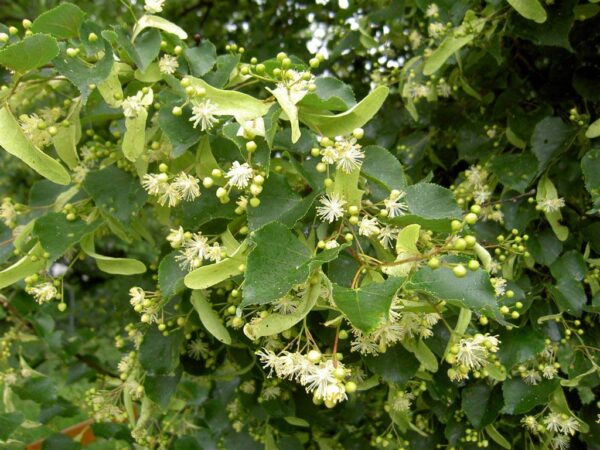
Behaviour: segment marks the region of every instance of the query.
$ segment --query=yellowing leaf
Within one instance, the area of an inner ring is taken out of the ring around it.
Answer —
[[[63,185],[68,185],[71,180],[68,172],[60,163],[43,152],[32,144],[30,140],[26,137],[20,125],[6,105],[0,109],[0,144],[6,151],[20,159],[41,175],[55,183]]]
[[[132,41],[134,41],[141,32],[146,28],[155,28],[177,36],[178,37],[183,40],[187,39],[187,33],[183,29],[169,21],[161,17],[153,15],[144,15],[139,19],[134,28],[133,32]]]
[[[506,0],[519,14],[527,19],[532,20],[537,23],[544,23],[547,19],[547,13],[538,0]]]
[[[585,136],[590,139],[592,139],[600,136],[600,119],[598,119],[592,123],[588,128],[586,131]]]
[[[390,89],[385,86],[379,86],[360,102],[352,108],[344,112],[337,115],[317,114],[300,109],[299,117],[301,121],[320,134],[331,137],[350,134],[354,129],[359,128],[366,124],[379,110],[387,97]]]
[[[125,123],[126,131],[123,140],[122,149],[125,157],[131,161],[136,161],[143,153],[145,149],[145,133],[146,123],[148,112],[144,109],[142,109],[135,118],[126,118]]]
[[[232,342],[230,334],[223,324],[222,320],[212,307],[211,303],[209,302],[201,291],[192,291],[190,300],[200,319],[200,320],[208,332],[213,335],[216,339],[228,345]]]
[[[96,254],[93,234],[89,234],[80,241],[81,249],[89,256],[95,259],[99,269],[106,273],[120,275],[131,275],[144,273],[146,270],[146,266],[141,262],[135,259],[129,258],[118,258],[101,255],[97,253]]]
[[[245,121],[264,116],[269,110],[271,103],[266,103],[251,96],[237,91],[217,89],[201,79],[190,77],[191,85],[198,88],[204,88],[206,92],[202,98],[207,99],[216,107],[216,115],[229,115],[234,116],[239,123],[244,123]]]

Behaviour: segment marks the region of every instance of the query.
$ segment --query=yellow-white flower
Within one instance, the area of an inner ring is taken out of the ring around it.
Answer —
[[[34,297],[36,301],[40,304],[50,301],[57,297],[58,291],[54,285],[50,282],[45,282],[29,288],[28,293]]]
[[[153,103],[153,93],[152,89],[148,89],[145,93],[142,91],[138,91],[136,95],[128,97],[124,100],[122,104],[124,115],[127,118],[133,118],[137,117],[140,112],[147,107]]]
[[[199,180],[193,176],[189,175],[184,172],[180,172],[175,179],[173,183],[174,187],[178,190],[182,198],[187,201],[191,201],[195,199],[201,195],[200,190],[199,184]]]
[[[158,64],[160,72],[162,73],[171,75],[175,73],[179,65],[177,58],[169,54],[165,54],[159,61]]]
[[[396,190],[392,190],[388,198],[384,199],[384,204],[386,212],[387,210],[388,217],[393,218],[402,215],[408,211],[408,206],[404,200],[403,200],[406,195],[405,191]]]
[[[345,211],[344,206],[347,202],[340,197],[336,193],[321,197],[320,202],[322,206],[319,206],[316,208],[317,214],[322,220],[330,223],[334,222],[343,216]]]
[[[208,99],[205,99],[200,102],[193,103],[192,110],[192,115],[188,121],[193,122],[193,127],[196,128],[200,124],[201,131],[206,131],[213,128],[214,124],[219,120],[215,117],[218,111],[217,106]]]
[[[148,13],[153,14],[159,13],[163,11],[165,0],[145,0],[145,4],[144,8]]]
[[[239,189],[246,188],[249,184],[253,176],[253,171],[249,164],[247,163],[240,164],[238,161],[234,161],[231,167],[225,176],[228,180],[228,184],[232,185]]]

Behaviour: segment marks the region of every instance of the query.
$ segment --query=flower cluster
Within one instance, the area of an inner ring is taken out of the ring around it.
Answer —
[[[48,145],[52,142],[52,136],[56,134],[57,132],[56,128],[52,126],[48,126],[48,122],[34,113],[30,115],[22,114],[19,118],[21,127],[24,133],[34,146],[42,148]]]
[[[180,249],[178,254],[175,258],[184,270],[192,270],[201,266],[204,260],[208,260],[214,262],[218,262],[226,256],[226,250],[216,242],[210,243],[208,238],[199,232],[195,233],[187,232],[181,226],[176,229],[171,229],[167,239],[173,248]]]
[[[257,353],[264,367],[270,371],[269,376],[274,372],[278,378],[293,380],[303,385],[308,393],[312,393],[315,401],[324,402],[327,407],[332,407],[339,402],[347,399],[347,392],[353,391],[356,387],[353,382],[343,382],[349,377],[350,371],[341,362],[331,359],[323,360],[321,353],[312,349],[307,355],[297,352],[284,351],[278,354],[270,350],[264,349]]]
[[[440,315],[436,313],[424,313],[408,311],[404,311],[405,307],[405,300],[395,297],[392,302],[388,317],[382,319],[377,327],[369,333],[365,333],[358,329],[353,327],[352,330],[354,337],[351,344],[351,351],[358,352],[364,355],[375,355],[385,352],[387,348],[400,342],[404,339],[413,339],[417,338],[424,339],[431,337],[433,335],[432,328],[440,319]]]
[[[55,285],[51,282],[44,282],[27,288],[27,292],[34,297],[37,303],[41,304],[52,301],[54,299],[60,299],[61,295]]]
[[[542,435],[549,436],[551,447],[557,450],[565,450],[569,448],[570,438],[576,434],[581,428],[578,420],[573,416],[558,412],[552,411],[542,417],[529,415],[521,419],[521,425],[529,432],[535,435]],[[544,439],[542,436],[539,438]]]
[[[160,302],[161,298],[159,292],[148,292],[139,287],[133,287],[129,290],[130,302],[136,312],[141,314],[140,320],[145,323],[154,323],[159,321],[159,316],[162,306]]]
[[[153,103],[154,98],[153,89],[145,87],[140,91],[137,92],[136,95],[125,98],[122,103],[123,112],[125,117],[129,119],[133,119],[137,117],[144,110]]]
[[[471,337],[464,337],[456,344],[452,346],[446,359],[453,367],[448,370],[448,377],[454,381],[461,381],[469,378],[469,372],[475,371],[477,377],[495,358],[495,354],[498,350],[500,342],[496,336],[492,336],[487,334],[477,334]]]
[[[322,158],[322,162],[329,165],[335,165],[337,169],[345,173],[350,173],[360,167],[365,156],[360,144],[358,144],[356,137],[347,137],[337,136],[333,142],[328,138],[323,138],[320,143],[323,148],[319,151]],[[356,135],[362,135],[362,130],[355,132]]]
[[[143,176],[142,185],[150,195],[157,196],[159,205],[172,207],[176,206],[182,201],[193,201],[201,195],[199,180],[195,177],[184,172],[180,172],[177,176],[171,177],[166,173],[162,172],[157,174],[150,173]]]

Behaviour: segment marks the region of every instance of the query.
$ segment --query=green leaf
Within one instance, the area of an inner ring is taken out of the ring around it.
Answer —
[[[137,21],[133,29],[132,42],[134,42],[139,34],[146,28],[153,28],[161,30],[174,35],[183,40],[187,39],[187,33],[182,28],[163,18],[158,16],[145,14]]]
[[[178,375],[173,376],[165,375],[147,375],[144,379],[143,385],[144,387],[144,393],[155,403],[164,409],[168,406],[170,400],[175,392],[180,379]]]
[[[79,442],[75,442],[72,438],[65,434],[57,433],[52,435],[45,439],[42,443],[41,450],[78,450],[82,448],[82,446]]]
[[[54,8],[45,12],[36,18],[33,23],[31,29],[35,33],[46,33],[60,39],[76,38],[79,34],[79,30],[85,14],[79,7],[71,3],[65,2]]]
[[[98,171],[90,172],[86,177],[82,185],[83,188],[92,198],[97,207],[106,215],[114,218],[124,225],[128,225],[133,217],[135,216],[145,203],[147,195],[137,179],[132,177],[130,174],[113,166],[110,166]]]
[[[587,269],[586,261],[581,253],[576,250],[571,250],[566,252],[556,261],[551,265],[550,270],[555,279],[559,279],[566,278],[578,281],[582,281],[586,275]]]
[[[530,328],[525,328],[521,329],[515,329],[502,333],[500,337],[501,345],[497,355],[504,366],[510,371],[516,365],[533,358],[539,353],[543,351],[545,346],[544,341],[544,336]]]
[[[586,293],[581,283],[573,279],[563,277],[558,280],[557,284],[548,288],[550,294],[561,311],[565,311],[580,318],[583,308],[587,301]]]
[[[409,287],[417,291],[426,293],[436,298],[447,301],[452,304],[493,317],[498,318],[499,313],[494,290],[489,280],[488,273],[482,270],[469,271],[464,278],[457,278],[451,269],[444,267],[434,270],[428,267],[423,267],[414,274],[409,283]]]
[[[600,196],[600,148],[596,148],[588,151],[583,157],[581,161],[581,166],[584,177],[586,189],[592,195],[592,199],[598,199]]]
[[[314,191],[306,197],[302,197],[294,192],[288,184],[284,176],[276,173],[271,173],[263,186],[263,191],[260,197],[261,202],[259,206],[255,208],[248,208],[248,222],[250,230],[255,230],[270,222],[277,221],[291,228],[295,223],[306,215],[313,203],[318,193]]]
[[[536,406],[545,404],[552,393],[559,385],[559,379],[549,380],[542,380],[538,385],[529,385],[519,378],[507,379],[502,385],[504,402],[504,406],[501,412],[516,415],[526,413],[531,410]]]
[[[176,116],[171,113],[173,107],[177,106],[181,103],[177,101],[168,104],[161,108],[158,117],[158,122],[161,129],[169,140],[173,147],[172,153],[174,157],[180,156],[188,149],[197,143],[203,135],[193,128],[192,124],[189,120],[191,114],[189,110],[184,109],[182,116]],[[208,172],[205,176],[209,176]]]
[[[330,77],[319,77],[315,79],[316,90],[307,94],[299,103],[300,106],[333,111],[345,111],[355,105],[356,101],[351,87],[336,78]]]
[[[570,42],[569,38],[575,19],[573,8],[575,1],[565,0],[547,6],[548,12],[548,19],[542,24],[527,20],[520,16],[515,16],[511,18],[510,25],[510,29],[513,35],[530,41],[540,46],[552,46],[561,47],[571,52],[574,52]]]
[[[399,344],[387,349],[384,353],[377,356],[368,356],[363,358],[369,370],[378,375],[386,382],[402,385],[409,381],[416,373],[419,367],[419,362],[412,353],[406,350],[403,346]]]
[[[536,124],[530,140],[532,152],[537,158],[539,163],[538,168],[540,172],[545,168],[551,160],[566,151],[572,143],[576,132],[575,128],[563,122],[561,118],[557,117],[546,117]]]
[[[547,15],[545,10],[542,6],[538,0],[506,0],[519,14],[527,19],[532,20],[537,23],[543,23],[547,20]]]
[[[538,166],[538,161],[534,155],[529,152],[515,153],[496,155],[491,161],[491,171],[497,176],[501,183],[519,192],[523,193],[535,179]]]
[[[219,88],[226,86],[229,81],[230,77],[235,70],[239,63],[241,58],[240,54],[228,54],[226,55],[220,55],[217,57],[215,70],[207,73],[203,78],[212,86]]]
[[[499,445],[507,450],[511,450],[513,447],[507,439],[503,437],[491,423],[490,425],[486,426],[485,429],[490,438]]]
[[[184,290],[184,278],[187,272],[181,268],[175,258],[179,253],[179,251],[173,251],[164,257],[159,264],[158,273],[158,281],[159,289],[163,298],[170,298]]]
[[[8,108],[8,106],[5,106],[0,109],[0,128],[2,131],[0,134],[0,146],[9,153],[18,158],[38,173],[54,183],[64,185],[68,185],[71,181],[68,171],[58,162],[33,145],[25,135],[16,119]]]
[[[203,40],[201,44],[196,47],[186,48],[184,51],[184,55],[188,63],[192,75],[196,77],[200,77],[204,75],[212,69],[216,62],[216,47],[209,40]]]
[[[122,147],[123,153],[127,159],[133,162],[137,161],[144,152],[146,148],[146,138],[145,134],[146,128],[146,122],[148,113],[144,108],[133,118],[125,118],[125,124],[126,130],[123,139]]]
[[[297,417],[291,416],[288,416],[284,417],[284,420],[291,425],[301,427],[306,427],[306,428],[310,427],[310,423],[303,419]]]
[[[191,295],[190,301],[197,313],[203,325],[209,333],[222,343],[229,345],[232,343],[231,337],[223,322],[222,318],[216,313],[202,291],[194,290]]]
[[[120,275],[131,275],[144,273],[146,270],[146,266],[140,261],[130,258],[119,258],[106,256],[96,253],[93,233],[84,237],[81,241],[81,248],[84,253],[95,259],[99,269],[106,273]]]
[[[72,221],[66,220],[66,214],[55,212],[37,219],[33,229],[33,235],[38,238],[40,243],[44,250],[50,254],[50,260],[54,260],[63,255],[70,248],[81,240],[85,235],[91,233],[102,223],[98,221],[89,224],[79,219]]]
[[[0,440],[6,441],[9,437],[19,426],[24,420],[24,415],[20,412],[7,412],[5,413],[0,413]]]
[[[405,339],[402,343],[403,346],[412,353],[413,353],[425,370],[435,373],[438,369],[438,361],[435,355],[429,348],[423,340]]]
[[[359,128],[366,124],[379,110],[387,97],[390,89],[385,86],[380,86],[375,89],[359,103],[347,111],[337,115],[332,115],[316,114],[300,109],[299,119],[314,131],[324,136],[332,137],[350,134],[354,129]]]
[[[448,36],[442,43],[426,60],[423,66],[423,74],[428,77],[438,71],[451,56],[463,47],[475,39],[476,35],[474,34],[468,34],[470,35],[460,37]]]
[[[151,63],[155,60],[160,52],[161,34],[156,30],[149,30],[139,36],[134,45],[124,29],[119,27],[112,31],[106,31],[101,34],[104,38],[118,45],[124,50],[126,54],[136,65],[143,73]]]
[[[184,279],[185,286],[191,289],[206,289],[213,286],[234,276],[241,274],[240,266],[246,264],[246,257],[247,241],[244,241],[236,251],[228,258],[216,263],[203,266],[190,272]]]
[[[407,183],[403,168],[398,159],[394,156],[385,148],[375,145],[371,145],[363,148],[365,155],[361,169],[361,174],[370,181],[390,191],[394,189],[402,190],[406,187]]]
[[[255,246],[248,256],[243,295],[242,306],[270,303],[280,298],[288,292],[294,285],[302,283],[309,277],[308,261],[312,258],[309,249],[283,224],[275,222],[266,225],[254,233],[252,240]]]
[[[355,289],[350,289],[334,284],[332,293],[335,304],[344,314],[353,326],[366,333],[373,331],[383,320],[387,319],[389,315],[389,311],[394,295],[404,282],[404,278],[394,277],[390,277],[382,283],[374,283]]]
[[[179,363],[179,350],[182,339],[181,333],[173,332],[167,336],[163,336],[162,332],[159,331],[157,327],[150,327],[145,335],[139,349],[139,361],[143,369],[148,370],[151,374],[166,375],[172,373]]]
[[[402,226],[414,223],[420,224],[425,228],[435,231],[449,231],[450,224],[451,220],[461,217],[462,213],[455,200],[452,192],[449,190],[437,185],[429,183],[419,183],[414,185],[408,186],[404,189],[406,193],[405,199],[408,206],[409,212],[405,215],[389,219],[389,223]]]
[[[589,125],[588,129],[586,131],[585,136],[590,139],[596,138],[600,136],[600,119],[596,119],[593,123]]]
[[[562,218],[562,214],[559,208],[559,210],[548,212],[544,212],[544,214],[556,236],[561,241],[565,241],[569,235],[569,229],[565,226],[561,224]],[[554,200],[558,199],[558,193],[553,183],[546,175],[540,178],[537,186],[536,199],[539,202],[545,200]]]
[[[26,277],[34,274],[46,267],[46,262],[42,257],[44,251],[40,244],[36,244],[29,252],[28,254],[9,267],[1,271],[0,272],[0,290]],[[35,256],[35,258],[31,260],[31,256]]]
[[[0,65],[3,65],[17,72],[23,73],[38,68],[47,64],[59,54],[59,48],[55,39],[48,35],[44,34],[35,34],[0,50]]]
[[[253,340],[257,339],[261,337],[275,335],[289,329],[306,317],[310,312],[316,303],[321,291],[321,282],[320,281],[310,284],[298,305],[297,310],[290,314],[272,313],[258,321],[248,323],[244,328],[244,332],[246,336]]]
[[[90,85],[97,85],[101,83],[110,75],[114,61],[112,48],[108,42],[104,40],[104,57],[92,65],[91,65],[79,58],[68,56],[64,48],[60,55],[52,61],[54,65],[61,75],[65,76],[73,85],[77,87],[81,94],[82,102],[85,104],[91,92]]]
[[[24,379],[20,385],[14,386],[12,388],[22,399],[31,400],[37,403],[47,404],[56,401],[57,397],[58,397],[56,385],[53,380],[48,377],[44,377],[37,376]]]
[[[480,382],[466,387],[462,391],[462,401],[461,406],[471,424],[478,430],[494,422],[503,404],[500,392],[485,382]]]

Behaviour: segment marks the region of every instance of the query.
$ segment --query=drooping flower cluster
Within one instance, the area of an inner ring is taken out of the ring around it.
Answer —
[[[392,302],[388,317],[381,320],[379,325],[374,330],[369,333],[365,333],[358,329],[353,327],[352,331],[354,338],[351,344],[351,351],[358,352],[364,355],[375,355],[386,351],[388,347],[400,342],[404,339],[411,339],[416,338],[425,339],[433,336],[432,327],[441,319],[438,313],[420,313],[409,311],[404,311],[405,307],[404,300],[397,297],[395,297]]]
[[[42,148],[50,144],[52,140],[52,132],[53,127],[49,127],[47,121],[43,119],[34,113],[30,115],[22,114],[19,118],[20,125],[24,133],[34,146]]]
[[[540,440],[550,439],[551,448],[558,450],[565,450],[569,448],[570,440],[581,428],[580,423],[576,418],[570,415],[554,411],[550,411],[548,414],[542,417],[529,415],[521,419],[521,425],[530,433],[534,435],[538,435]]]
[[[325,147],[320,150],[320,154],[322,157],[322,162],[326,164],[335,164],[337,169],[345,173],[350,173],[361,166],[363,160],[365,155],[360,145],[355,137],[347,137],[337,136],[333,142],[327,138],[322,139],[321,145]]]
[[[489,203],[493,192],[489,171],[483,167],[478,165],[472,166],[464,172],[464,180],[457,186],[452,186],[459,205],[465,205],[471,201],[480,206],[481,210],[480,215],[483,220],[488,220],[503,223],[504,216],[501,210],[501,204],[492,205]]]
[[[521,376],[524,382],[531,385],[536,385],[544,379],[550,380],[556,378],[561,365],[556,359],[557,345],[548,339],[545,342],[544,350],[535,356],[535,357],[521,363],[514,372],[514,375]]]
[[[44,282],[27,288],[26,289],[28,293],[33,296],[37,303],[42,304],[51,301],[51,300],[61,298],[58,290],[52,282]]]
[[[123,113],[126,118],[131,119],[135,118],[145,109],[153,103],[154,96],[152,88],[144,88],[137,92],[136,95],[125,98],[122,103]]]
[[[344,381],[349,377],[350,371],[341,362],[337,362],[331,359],[323,360],[320,352],[313,350],[306,355],[299,352],[284,351],[278,354],[270,350],[264,349],[257,353],[265,369],[269,369],[269,377],[274,373],[278,378],[283,379],[293,380],[305,387],[307,393],[312,393],[315,400],[324,402],[327,407],[332,407],[339,402],[347,399],[347,385]]]
[[[180,249],[178,254],[175,258],[183,269],[188,271],[193,270],[201,266],[205,260],[215,262],[219,262],[222,258],[226,256],[226,251],[218,242],[210,243],[208,237],[204,236],[201,232],[193,233],[184,231],[183,226],[176,229],[171,229],[167,239],[173,248]]]
[[[166,206],[173,207],[178,205],[182,200],[187,201],[193,201],[201,195],[199,180],[195,177],[184,172],[180,172],[177,176],[171,177],[166,173],[150,174],[144,174],[142,181],[142,185],[149,194],[158,197],[158,203],[162,206]]]
[[[451,347],[450,352],[446,359],[453,367],[448,370],[448,375],[451,380],[456,381],[460,381],[469,378],[469,374],[472,370],[478,372],[486,368],[495,358],[495,353],[498,351],[500,342],[497,337],[487,334],[477,334],[471,337],[464,337],[456,344]]]
[[[140,320],[145,323],[153,323],[158,322],[161,309],[160,299],[160,293],[156,292],[148,292],[139,287],[132,287],[129,291],[130,299],[130,303],[133,307],[135,311],[141,314]]]

